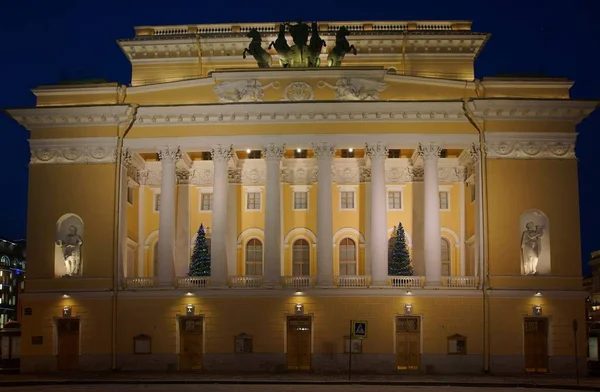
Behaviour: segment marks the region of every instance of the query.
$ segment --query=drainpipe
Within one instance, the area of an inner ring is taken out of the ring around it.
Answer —
[[[473,102],[468,98],[463,98],[463,102],[462,106],[464,115],[478,132],[480,149],[479,165],[479,169],[481,181],[481,223],[483,235],[480,241],[480,247],[483,269],[482,273],[483,277],[482,288],[483,310],[483,343],[484,351],[483,355],[484,369],[484,373],[490,373],[490,361],[491,357],[490,346],[490,321],[489,286],[490,277],[489,268],[489,248],[488,244],[489,232],[488,224],[487,173],[487,164],[485,144],[485,125],[480,125],[477,121],[473,112],[470,109],[468,104]]]
[[[117,135],[116,166],[115,205],[113,240],[113,280],[112,289],[113,293],[112,300],[112,315],[111,338],[111,368],[113,371],[117,370],[117,312],[119,280],[119,268],[118,261],[119,255],[120,207],[121,203],[120,198],[121,192],[122,170],[121,171],[123,148],[123,141],[135,122],[138,108],[138,104],[130,104],[128,111],[128,118],[122,123],[118,124]]]

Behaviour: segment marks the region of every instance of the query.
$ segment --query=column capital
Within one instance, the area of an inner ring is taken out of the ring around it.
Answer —
[[[442,150],[440,146],[433,142],[428,142],[430,143],[423,144],[419,143],[418,148],[418,153],[424,161],[425,160],[434,158],[438,159],[440,155]]]
[[[190,181],[194,174],[192,170],[186,169],[176,169],[177,184],[181,184],[182,185],[186,184],[190,184]]]
[[[228,162],[233,156],[233,149],[232,145],[226,146],[218,145],[210,150],[213,161],[215,161]]]
[[[482,151],[481,146],[479,143],[472,143],[472,144],[469,150],[469,155],[472,163],[476,163],[479,161],[480,157]]]
[[[371,159],[376,158],[386,158],[388,155],[388,149],[384,144],[378,143],[372,144],[366,143],[365,146],[366,153]]]
[[[181,151],[179,147],[165,147],[161,149],[160,149],[158,153],[159,159],[161,162],[168,163],[174,163],[181,159]]]
[[[312,144],[313,151],[318,160],[327,159],[331,159],[335,154],[335,146],[330,145],[327,143],[322,143],[318,144]]]
[[[268,144],[267,146],[263,147],[262,151],[262,155],[266,162],[279,162],[283,156],[285,147],[285,144],[280,145],[272,144]]]

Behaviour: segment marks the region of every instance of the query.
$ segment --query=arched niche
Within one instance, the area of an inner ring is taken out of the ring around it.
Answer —
[[[55,232],[55,246],[54,273],[55,277],[72,276],[81,276],[83,271],[83,266],[84,262],[83,258],[84,228],[83,220],[77,214],[69,213],[62,216],[57,220]]]
[[[551,261],[550,232],[549,221],[546,215],[540,210],[533,209],[524,212],[520,217],[519,230],[519,237],[520,241],[519,245],[520,253],[521,275],[546,275],[551,273]]]

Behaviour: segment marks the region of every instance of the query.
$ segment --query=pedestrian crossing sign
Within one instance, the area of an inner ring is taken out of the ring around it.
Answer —
[[[367,336],[367,321],[353,321],[353,335],[356,337],[366,338]]]

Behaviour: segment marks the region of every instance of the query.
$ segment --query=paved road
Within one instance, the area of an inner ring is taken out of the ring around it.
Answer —
[[[389,386],[375,385],[371,386],[361,385],[217,385],[213,384],[199,385],[155,385],[148,384],[144,385],[78,385],[56,386],[3,387],[3,392],[31,392],[35,391],[54,392],[193,392],[295,392],[461,392],[465,391],[466,387],[443,387],[437,386],[427,387],[405,386]],[[481,391],[500,392],[556,392],[562,390],[552,389],[510,388],[478,388],[468,389],[477,392]]]

